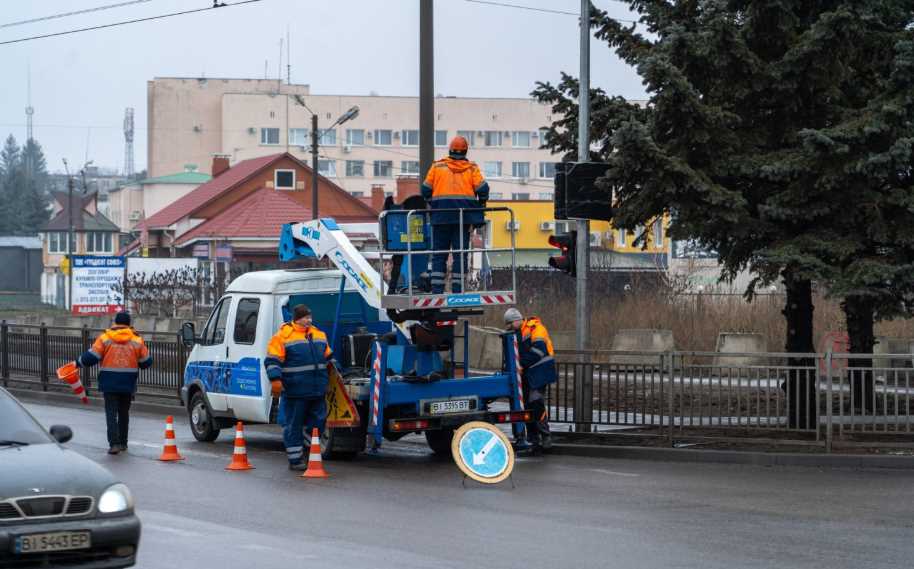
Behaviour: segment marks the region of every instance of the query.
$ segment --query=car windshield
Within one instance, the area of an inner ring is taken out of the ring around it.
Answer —
[[[0,389],[0,450],[11,446],[27,444],[47,444],[53,442],[36,421],[6,392]]]

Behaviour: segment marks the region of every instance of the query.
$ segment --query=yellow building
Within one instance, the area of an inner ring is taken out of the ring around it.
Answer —
[[[548,266],[548,258],[559,251],[548,244],[548,237],[574,229],[575,221],[555,221],[553,201],[488,201],[487,208],[510,208],[511,214],[507,211],[491,212],[487,214],[486,249],[511,248],[513,235],[517,266]],[[666,217],[662,222],[658,220],[647,227],[647,247],[635,243],[636,237],[644,232],[646,228],[639,228],[637,232],[617,230],[608,221],[590,221],[591,264],[595,267],[615,267],[620,269],[665,270],[668,265],[670,241],[666,234],[669,221]],[[510,266],[509,253],[490,253],[490,261],[493,266]]]

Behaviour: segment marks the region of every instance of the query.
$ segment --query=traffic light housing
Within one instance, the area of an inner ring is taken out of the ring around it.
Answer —
[[[612,201],[613,197],[612,192],[597,187],[596,183],[598,179],[605,175],[608,167],[606,163],[586,162],[563,162],[556,165],[556,172],[554,180],[554,220],[581,219],[612,221],[613,215]]]
[[[576,253],[577,231],[571,231],[565,234],[550,236],[548,241],[550,246],[560,248],[561,254],[549,257],[549,265],[573,277],[576,277]]]

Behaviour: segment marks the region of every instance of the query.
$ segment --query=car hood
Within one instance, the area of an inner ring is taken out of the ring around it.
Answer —
[[[111,473],[101,466],[77,453],[56,444],[50,443],[8,448],[0,448],[0,499],[13,497],[55,494],[86,495],[98,498],[107,487],[117,482]]]

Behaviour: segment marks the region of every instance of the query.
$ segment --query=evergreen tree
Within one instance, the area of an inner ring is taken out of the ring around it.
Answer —
[[[46,161],[40,144],[33,139],[28,141],[22,151],[22,156],[20,162],[23,170],[22,181],[21,204],[22,208],[20,217],[22,230],[28,233],[34,233],[40,230],[49,220],[49,198],[50,180],[47,169]]]
[[[644,108],[593,90],[591,135],[609,168],[600,185],[617,193],[616,222],[629,229],[667,211],[673,215],[671,238],[693,238],[718,252],[725,279],[749,268],[759,281],[782,279],[786,288],[787,352],[813,353],[812,284],[816,279],[845,294],[845,310],[866,319],[867,306],[859,307],[858,296],[875,306],[892,307],[909,284],[895,271],[880,273],[885,264],[910,263],[914,239],[895,225],[914,226],[910,200],[911,145],[910,84],[910,40],[914,0],[769,0],[761,3],[748,0],[628,0],[641,24],[627,28],[595,9],[591,23],[608,45],[642,77],[650,99]],[[565,115],[547,134],[546,145],[557,151],[573,152],[577,122],[578,81],[566,75],[558,85],[538,84],[533,96]],[[789,382],[791,425],[809,428],[816,426],[815,375],[794,373]],[[815,364],[803,357],[789,362],[797,367]],[[872,295],[875,281],[886,293]]]
[[[0,234],[8,234],[18,232],[19,224],[16,203],[16,189],[19,183],[18,179],[20,172],[20,149],[13,136],[9,135],[0,151]]]

